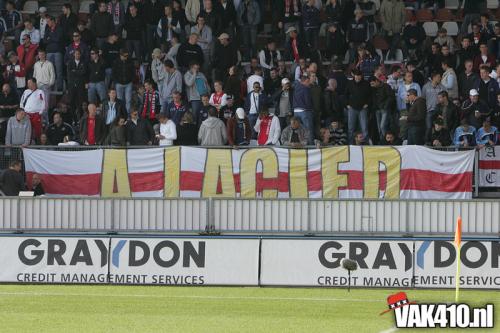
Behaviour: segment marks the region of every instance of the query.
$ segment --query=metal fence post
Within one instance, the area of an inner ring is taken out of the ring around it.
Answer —
[[[308,214],[307,221],[307,233],[311,233],[311,200],[307,200],[307,216]],[[323,219],[324,221],[324,216]]]

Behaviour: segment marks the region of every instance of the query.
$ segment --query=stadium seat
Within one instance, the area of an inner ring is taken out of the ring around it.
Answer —
[[[385,65],[391,65],[402,64],[404,60],[404,58],[403,53],[401,49],[397,49],[396,52],[396,59],[392,60],[388,60],[388,58],[389,52],[387,52],[384,62]]]
[[[442,22],[453,21],[455,20],[455,16],[453,14],[450,9],[442,8],[437,11],[436,16],[434,20],[438,22]]]
[[[82,1],[80,5],[79,12],[79,13],[86,14],[90,14],[90,7],[93,3],[93,1]]]
[[[444,22],[442,27],[446,29],[449,36],[457,36],[459,32],[459,27],[457,23],[455,22]]]
[[[459,4],[459,0],[446,0],[445,3],[445,8],[451,9],[455,10],[458,9]]]
[[[432,37],[433,37],[437,36],[438,28],[438,24],[435,22],[424,22],[423,27],[425,31],[427,36]]]
[[[490,9],[498,9],[499,7],[499,1],[497,0],[487,0],[487,8]]]
[[[22,13],[25,14],[35,14],[38,10],[39,6],[38,1],[26,1],[26,3],[24,5]]]
[[[417,21],[422,22],[434,21],[433,20],[433,14],[431,10],[429,9],[421,9],[417,11],[416,14]]]

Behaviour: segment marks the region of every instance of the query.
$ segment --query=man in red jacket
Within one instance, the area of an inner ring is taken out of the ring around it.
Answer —
[[[26,73],[31,73],[31,72],[36,61],[36,57],[38,50],[38,45],[31,43],[31,38],[29,34],[25,34],[22,39],[22,43],[17,48],[17,53],[19,60],[20,65],[25,69]]]

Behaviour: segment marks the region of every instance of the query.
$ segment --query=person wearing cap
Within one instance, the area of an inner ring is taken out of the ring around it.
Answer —
[[[22,40],[22,44],[18,46],[16,50],[18,56],[20,60],[19,62],[21,66],[25,69],[26,73],[31,73],[34,65],[36,61],[36,57],[38,48],[38,45],[31,42],[31,38],[29,34],[24,35]]]
[[[267,75],[272,68],[277,67],[279,61],[282,59],[281,52],[277,50],[275,41],[272,39],[268,39],[265,48],[259,52],[259,59],[260,65],[266,72]]]
[[[112,77],[117,93],[119,99],[125,102],[126,106],[126,110],[130,113],[131,105],[133,81],[135,72],[134,66],[132,62],[129,58],[128,50],[124,49],[121,49],[119,58],[113,63],[112,72]]]
[[[444,124],[442,119],[437,119],[434,121],[434,125],[430,138],[430,144],[434,147],[447,147],[451,145],[451,137],[450,132],[446,129],[444,128]]]
[[[237,22],[240,27],[242,32],[244,49],[246,50],[245,57],[247,60],[257,53],[255,48],[257,36],[257,28],[261,21],[261,13],[259,4],[254,0],[242,0],[240,4],[237,9]]]
[[[297,29],[291,25],[286,31],[286,33],[289,38],[285,46],[285,58],[286,60],[295,62],[295,64],[298,64],[300,59],[305,59],[309,53],[306,44],[301,35],[299,35]]]
[[[25,35],[29,35],[31,43],[34,44],[38,45],[40,42],[41,38],[40,31],[33,26],[33,21],[32,23],[31,19],[28,19],[24,21],[24,27],[25,27],[23,31],[21,31],[20,38],[20,44],[23,44],[23,38]]]
[[[26,85],[26,72],[18,60],[18,57],[15,51],[10,51],[8,54],[8,63],[5,68],[4,76],[9,83],[13,89],[16,89],[18,95],[21,96],[23,92]]]
[[[172,93],[175,91],[182,91],[183,86],[182,83],[182,75],[180,71],[176,69],[172,61],[170,60],[165,60],[163,64],[164,71],[162,76],[158,82],[158,87],[160,95],[161,103],[163,109],[172,101]]]
[[[227,120],[227,136],[228,144],[232,146],[236,146],[249,145],[252,135],[252,130],[248,119],[243,108],[238,108],[233,116]]]
[[[46,29],[47,23],[47,19],[48,17],[47,12],[47,8],[42,6],[38,10],[39,18],[35,23],[35,27],[39,30],[40,34],[40,39],[42,40],[44,37]]]
[[[59,92],[63,90],[63,54],[64,50],[63,39],[63,32],[61,27],[56,22],[54,18],[49,16],[47,20],[47,25],[44,36],[43,40],[43,44],[47,53],[47,58],[50,62],[54,64],[55,69],[56,73],[56,88]]]
[[[498,136],[498,131],[497,127],[491,125],[491,121],[489,117],[486,117],[483,121],[482,127],[477,130],[476,135],[476,142],[479,148],[481,148],[487,145],[492,146],[497,144]]]
[[[393,110],[392,110],[395,100],[395,96],[393,91],[388,84],[383,82],[375,76],[370,78],[370,85],[372,89],[372,107],[375,112],[380,141],[385,137],[385,133],[389,130],[390,124],[390,118]]]
[[[90,29],[93,33],[96,38],[96,46],[100,49],[102,49],[103,45],[106,41],[109,35],[115,31],[115,27],[112,15],[107,11],[108,9],[106,2],[101,0],[98,4],[98,11],[93,14],[90,20]]]
[[[275,113],[277,115],[280,122],[280,126],[283,131],[286,127],[288,118],[292,116],[293,112],[293,89],[290,80],[287,78],[283,78],[281,81],[281,89],[275,92],[276,93],[272,97]]]
[[[285,128],[281,134],[281,142],[283,146],[293,147],[294,148],[298,148],[306,146],[308,142],[309,133],[305,127],[301,123],[300,119],[291,116],[290,120],[290,124]]]
[[[235,45],[231,42],[227,33],[222,33],[218,38],[218,42],[215,43],[215,47],[213,55],[212,67],[214,71],[214,80],[225,80],[228,72],[229,68],[238,64],[238,54]]]
[[[410,89],[408,92],[408,101],[410,106],[406,118],[408,128],[407,131],[407,145],[423,145],[425,142],[424,138],[425,134],[426,122],[426,102],[424,98],[418,96],[418,92],[414,89]]]
[[[466,118],[462,118],[460,126],[455,129],[454,135],[453,144],[458,147],[474,147],[476,144],[476,131],[475,127],[471,126],[468,122]]]
[[[482,65],[479,72],[480,78],[475,82],[474,89],[478,91],[480,101],[487,105],[491,110],[495,107],[497,100],[496,98],[497,94],[500,90],[499,85],[497,81],[491,78],[490,73],[490,67],[486,65]]]
[[[482,120],[490,115],[490,112],[487,104],[480,100],[478,91],[475,89],[471,89],[469,93],[469,99],[465,100],[462,106],[462,114],[461,119],[467,119],[468,123],[475,128],[479,128],[482,124]]]
[[[227,130],[223,122],[217,116],[217,111],[214,107],[210,107],[208,111],[208,117],[201,125],[198,134],[198,141],[201,146],[222,146],[226,144],[227,138]]]

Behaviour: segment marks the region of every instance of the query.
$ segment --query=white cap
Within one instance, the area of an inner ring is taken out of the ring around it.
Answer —
[[[40,12],[38,13],[43,13],[47,12],[47,8],[45,7],[40,7],[38,11]]]
[[[470,96],[478,96],[479,94],[477,90],[475,89],[471,89],[469,93]]]
[[[291,81],[287,78],[283,78],[281,81],[282,86],[283,85],[291,83],[289,82]]]
[[[237,108],[236,113],[238,119],[244,119],[245,117],[245,112],[243,108]]]

